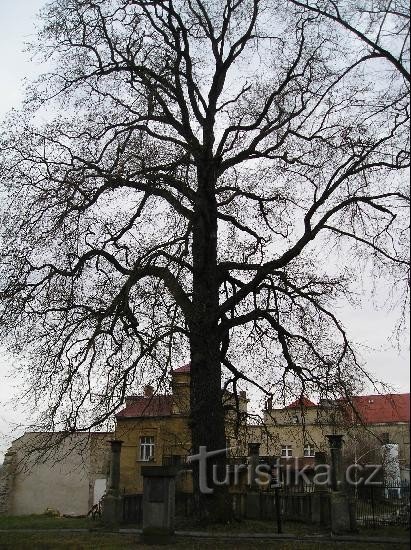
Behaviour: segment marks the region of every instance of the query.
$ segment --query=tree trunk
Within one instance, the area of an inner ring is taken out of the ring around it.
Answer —
[[[224,414],[222,401],[220,349],[218,329],[219,286],[217,264],[217,208],[215,196],[215,181],[210,175],[210,166],[204,163],[204,167],[198,169],[198,186],[196,214],[193,224],[193,317],[190,323],[191,380],[191,421],[192,441],[194,454],[198,454],[201,447],[206,447],[207,452],[226,449]],[[225,521],[228,512],[227,501],[228,487],[215,487],[213,483],[213,465],[216,465],[219,479],[224,479],[225,475],[226,455],[222,453],[207,460],[207,473],[206,486],[214,492],[209,495],[201,491],[199,462],[193,463],[195,501],[199,515],[204,521]]]

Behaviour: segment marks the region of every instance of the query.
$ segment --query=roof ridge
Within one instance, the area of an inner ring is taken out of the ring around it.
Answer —
[[[381,394],[377,393],[373,394],[367,394],[355,395],[351,397],[356,398],[376,397],[386,397],[405,396],[411,396],[410,392],[402,392],[400,393],[391,393]]]
[[[135,398],[131,397],[131,402],[122,409],[116,414],[116,418],[131,418],[171,416],[172,400],[172,394],[156,394],[158,395],[144,396],[135,396]]]
[[[175,373],[179,374],[180,373],[189,373],[191,370],[191,362],[188,363],[172,370],[173,375]]]

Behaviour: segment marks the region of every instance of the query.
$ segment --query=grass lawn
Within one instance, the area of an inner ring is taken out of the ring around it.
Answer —
[[[281,550],[370,550],[386,550],[386,545],[382,544],[356,543],[351,542],[347,543],[328,542],[277,541],[251,540],[240,542],[235,541],[195,540],[196,541],[180,539],[172,546],[149,546],[139,543],[137,535],[118,535],[98,533],[46,533],[0,533],[0,550],[58,550],[62,549],[79,550],[117,550],[137,548],[150,550],[172,549],[190,550],[217,549],[250,550],[251,548]],[[408,546],[397,544],[390,544],[390,550],[403,550]]]
[[[234,522],[228,525],[216,525],[203,527],[189,520],[178,522],[176,528],[182,531],[207,531],[211,533],[235,533],[239,532],[246,533],[277,533],[277,526],[275,521],[245,520]],[[289,520],[282,523],[282,532],[285,534],[302,535],[329,535],[330,529],[322,526]],[[408,539],[410,531],[400,526],[385,526],[374,529],[362,527],[359,528],[358,536],[375,537],[387,537]]]
[[[185,550],[218,549],[234,549],[245,550],[250,548],[284,550],[335,550],[340,549],[351,550],[386,550],[386,544],[355,543],[351,542],[347,543],[324,541],[312,542],[271,540],[220,541],[203,539],[203,540],[179,538],[173,546],[147,546],[140,543],[138,535],[132,534],[115,534],[104,531],[104,527],[100,522],[85,518],[60,518],[37,515],[36,516],[0,517],[0,530],[11,529],[15,532],[0,532],[0,550],[52,550],[56,549],[89,550],[118,550],[136,548],[145,548],[149,549],[174,548]],[[221,536],[238,533],[276,533],[276,526],[274,522],[245,520],[224,526],[211,526],[206,530],[211,533],[217,533]],[[289,521],[284,524],[284,533],[298,535],[330,534],[328,530],[323,530],[318,526]],[[407,538],[409,533],[404,528],[388,527],[374,530],[362,529],[359,536]],[[176,527],[181,530],[205,531],[206,529],[195,523],[186,521]],[[52,532],[53,529],[91,529],[91,532],[77,533]],[[390,544],[390,550],[405,550],[406,544]],[[39,532],[22,532],[27,529],[40,529],[45,531]]]
[[[393,526],[386,526],[374,528],[368,527],[360,527],[360,535],[370,537],[385,537],[400,538],[409,539],[410,535],[410,531],[404,527],[392,525]]]
[[[249,520],[234,521],[227,525],[222,524],[218,525],[202,526],[201,524],[185,519],[176,522],[176,530],[187,531],[207,531],[211,533],[236,533],[240,532],[245,533],[277,533],[277,525],[275,521]],[[286,521],[282,525],[282,532],[288,534],[308,535],[321,534],[326,534],[330,531],[318,525],[306,524],[299,522]]]
[[[99,522],[86,518],[53,517],[45,515],[30,515],[28,516],[0,516],[0,530],[5,529],[74,529],[91,528],[99,526]]]

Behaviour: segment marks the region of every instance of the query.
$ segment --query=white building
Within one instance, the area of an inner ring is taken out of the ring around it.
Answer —
[[[89,434],[77,433],[62,441],[61,434],[27,433],[14,441],[6,453],[0,473],[0,515],[24,515],[44,513],[47,508],[56,510],[61,514],[75,516],[86,515],[93,504],[99,501],[105,490],[109,466],[110,448],[108,442],[114,434],[101,432]],[[52,448],[44,454],[44,448]]]

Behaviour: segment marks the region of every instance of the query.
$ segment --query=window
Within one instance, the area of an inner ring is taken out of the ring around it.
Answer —
[[[385,432],[381,434],[382,445],[383,444],[385,445],[390,443],[390,440],[389,433]]]
[[[284,457],[291,457],[293,456],[293,452],[292,447],[291,445],[283,445],[281,448],[281,456]]]
[[[143,461],[150,461],[154,456],[154,437],[152,436],[142,436],[144,437],[140,437],[140,460]]]
[[[304,446],[304,457],[314,457],[315,455],[315,448],[312,444],[308,443],[307,442]]]

